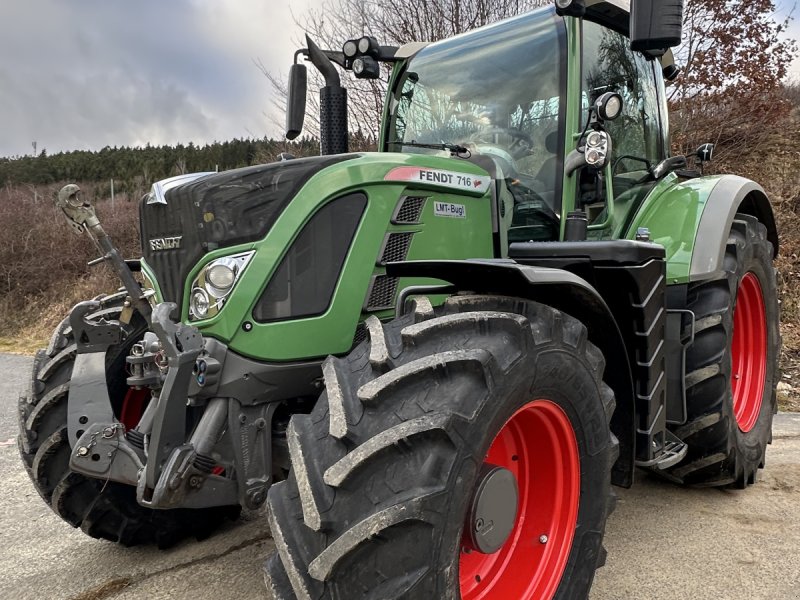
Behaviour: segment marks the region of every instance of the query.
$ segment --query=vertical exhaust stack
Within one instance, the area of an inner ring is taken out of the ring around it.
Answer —
[[[340,77],[331,59],[306,35],[307,49],[297,52],[296,57],[301,53],[306,54],[308,58],[324,77],[326,85],[320,90],[320,121],[321,155],[348,153],[347,91],[341,84]],[[305,65],[296,63],[290,67],[286,117],[286,138],[292,140],[298,137],[302,131],[306,106],[307,82],[307,70]]]
[[[328,56],[306,35],[309,57],[312,63],[324,76],[326,85],[320,91],[320,123],[321,155],[327,155],[344,153],[348,152],[347,97],[347,91],[341,84],[339,75],[333,63]]]

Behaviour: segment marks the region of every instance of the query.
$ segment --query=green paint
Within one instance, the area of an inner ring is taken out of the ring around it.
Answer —
[[[304,185],[262,240],[209,253],[193,268],[185,283],[182,317],[188,322],[189,287],[200,269],[215,258],[252,250],[254,255],[219,314],[204,321],[194,322],[206,335],[226,342],[233,351],[261,360],[288,361],[345,353],[351,348],[356,325],[368,315],[363,310],[372,277],[386,273],[377,263],[387,233],[408,231],[414,235],[406,260],[493,258],[495,238],[492,229],[492,195],[490,191],[460,190],[430,182],[385,181],[386,174],[398,167],[423,167],[486,177],[487,173],[473,162],[429,153],[369,153],[318,172]],[[287,250],[314,214],[333,199],[355,192],[363,192],[369,200],[358,226],[328,310],[319,316],[278,322],[257,323],[251,313]],[[700,218],[710,193],[719,179],[710,177],[681,182],[673,173],[658,182],[647,183],[614,197],[611,185],[606,185],[606,210],[590,228],[590,239],[634,239],[638,227],[648,227],[653,241],[666,247],[669,283],[688,282],[692,251]],[[556,26],[566,45],[559,88],[564,95],[560,117],[564,119],[564,158],[571,152],[584,127],[586,115],[582,105],[582,24],[580,18],[555,18],[552,8],[534,21],[548,24],[550,36]],[[384,109],[380,145],[384,150],[396,134],[390,130],[397,90],[408,77],[408,61],[398,61],[393,68]],[[390,222],[401,196],[419,195],[428,197],[418,225],[395,225]],[[500,257],[507,255],[506,229],[511,223],[513,200],[504,187],[500,194],[498,245]],[[561,216],[574,209],[577,196],[577,176],[562,176]],[[466,210],[463,219],[436,215],[434,202],[454,203]],[[430,280],[402,279],[397,290],[408,286],[440,283]],[[391,309],[375,313],[381,318],[392,318]],[[610,165],[605,168],[606,181],[612,182]],[[143,271],[155,282],[149,267],[143,263]],[[455,54],[460,42],[453,41]],[[155,284],[157,299],[162,297]],[[562,218],[561,239],[565,226]]]
[[[580,19],[568,16],[565,20],[567,31],[566,92],[566,121],[564,147],[564,159],[575,148],[584,126],[584,117],[582,113],[581,98],[582,83],[581,78],[581,61],[582,45],[581,32],[582,28]],[[575,210],[575,203],[577,196],[577,175],[563,176],[561,222],[560,238],[564,239],[565,226],[566,222],[564,217],[571,211]]]
[[[636,214],[630,227],[623,235],[628,239],[634,239],[638,228],[645,227],[649,229],[652,241],[665,247],[667,260],[667,276],[669,284],[677,284],[688,283],[692,256],[700,220],[711,192],[720,180],[720,176],[705,177],[679,182],[676,174],[671,174],[666,177],[651,191]]]
[[[394,168],[400,166],[420,166],[482,176],[488,175],[475,165],[464,160],[420,155],[375,153],[325,169],[311,178],[281,215],[263,240],[210,253],[191,271],[184,291],[187,299],[182,312],[184,320],[188,320],[189,285],[202,266],[219,257],[255,249],[254,255],[220,313],[211,319],[195,322],[204,334],[227,343],[234,352],[263,360],[286,361],[344,353],[350,349],[357,323],[364,318],[362,310],[372,275],[386,272],[376,262],[387,232],[415,232],[407,259],[461,259],[492,256],[491,211],[491,194],[467,193],[428,183],[410,184],[384,181],[384,177]],[[318,209],[333,199],[354,191],[362,191],[368,196],[368,204],[347,257],[329,309],[323,315],[283,322],[258,323],[251,317],[252,310],[292,241]],[[392,225],[390,221],[400,198],[407,194],[428,196],[419,225]],[[467,212],[464,218],[441,217],[433,214],[436,201],[460,204]],[[398,287],[436,283],[435,281],[402,279]],[[246,322],[252,323],[252,329],[245,332],[242,326]]]

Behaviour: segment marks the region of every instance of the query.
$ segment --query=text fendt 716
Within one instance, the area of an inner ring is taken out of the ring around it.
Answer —
[[[186,536],[206,536],[225,519],[266,505],[277,552],[265,562],[266,584],[275,598],[545,599],[585,597],[606,554],[602,544],[615,486],[631,486],[638,466],[682,485],[743,487],[753,483],[771,437],[779,343],[776,275],[777,231],[768,199],[760,185],[737,176],[703,176],[669,151],[665,82],[677,74],[670,49],[681,40],[681,1],[560,0],[550,6],[439,42],[386,47],[369,37],[347,41],[341,51],[322,50],[310,40],[290,72],[289,138],[302,130],[308,61],[326,78],[320,94],[321,155],[217,173],[185,175],[156,183],[140,205],[143,259],[123,261],[75,185],[64,187],[57,202],[75,228],[94,237],[122,280],[123,291],[77,304],[35,359],[30,394],[20,401],[21,456],[40,495],[61,518],[95,538],[167,546]],[[389,62],[391,69],[378,153],[347,153],[347,105],[337,69],[377,78]],[[713,149],[706,144],[695,157],[701,168]]]

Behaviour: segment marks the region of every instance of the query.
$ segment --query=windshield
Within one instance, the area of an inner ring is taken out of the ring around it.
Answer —
[[[426,148],[419,145],[457,145],[492,158],[504,178],[524,178],[526,185],[547,199],[552,208],[559,204],[561,163],[559,148],[564,137],[561,124],[565,43],[565,25],[551,7],[488,26],[429,46],[411,59],[399,79],[390,101],[390,117],[387,134],[388,150],[395,151],[450,155],[449,150]]]

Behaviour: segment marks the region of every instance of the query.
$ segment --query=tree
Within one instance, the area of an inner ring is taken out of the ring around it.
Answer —
[[[437,41],[549,3],[549,0],[399,0],[327,0],[320,9],[312,9],[303,16],[295,19],[296,24],[320,46],[327,49],[340,49],[345,40],[371,35],[382,44],[399,46],[414,41]],[[377,80],[356,79],[348,74],[346,86],[348,90],[350,128],[368,138],[378,138],[387,77]],[[279,114],[284,114],[287,95],[287,86],[283,75],[270,72],[262,63],[256,62],[257,66],[271,82],[276,92],[273,103]],[[305,130],[318,137],[318,106],[316,93],[308,93],[308,115]],[[315,90],[324,85],[318,73],[310,69],[309,90]],[[388,76],[389,66],[383,72]]]
[[[669,97],[673,115],[673,146],[680,152],[691,152],[700,143],[711,141],[718,144],[717,158],[723,160],[735,143],[744,151],[755,152],[775,127],[782,127],[782,117],[788,113],[788,104],[781,95],[781,88],[795,49],[794,41],[781,38],[787,26],[787,21],[775,21],[773,0],[685,0],[684,42],[676,52],[676,62],[684,71],[670,88]],[[436,41],[545,4],[548,0],[356,0],[327,0],[322,8],[310,11],[296,20],[296,24],[322,47],[336,49],[346,40],[370,34],[384,44],[399,45],[413,41]],[[348,78],[349,127],[377,137],[386,86],[384,81]],[[275,87],[274,105],[282,115],[286,102],[286,83],[281,74],[270,73],[260,62],[259,66]],[[306,131],[318,136],[318,111],[316,94],[310,93]],[[317,90],[323,82],[312,68],[309,89]],[[771,122],[773,127],[762,127]]]
[[[699,143],[716,142],[718,166],[723,166],[734,155],[753,154],[782,127],[790,106],[782,92],[784,79],[796,48],[795,41],[782,38],[788,22],[775,20],[775,3],[771,0],[751,0],[747,2],[728,0],[688,0],[685,6],[683,43],[676,53],[676,62],[684,71],[669,92],[673,125],[673,146],[680,152],[691,152]]]

